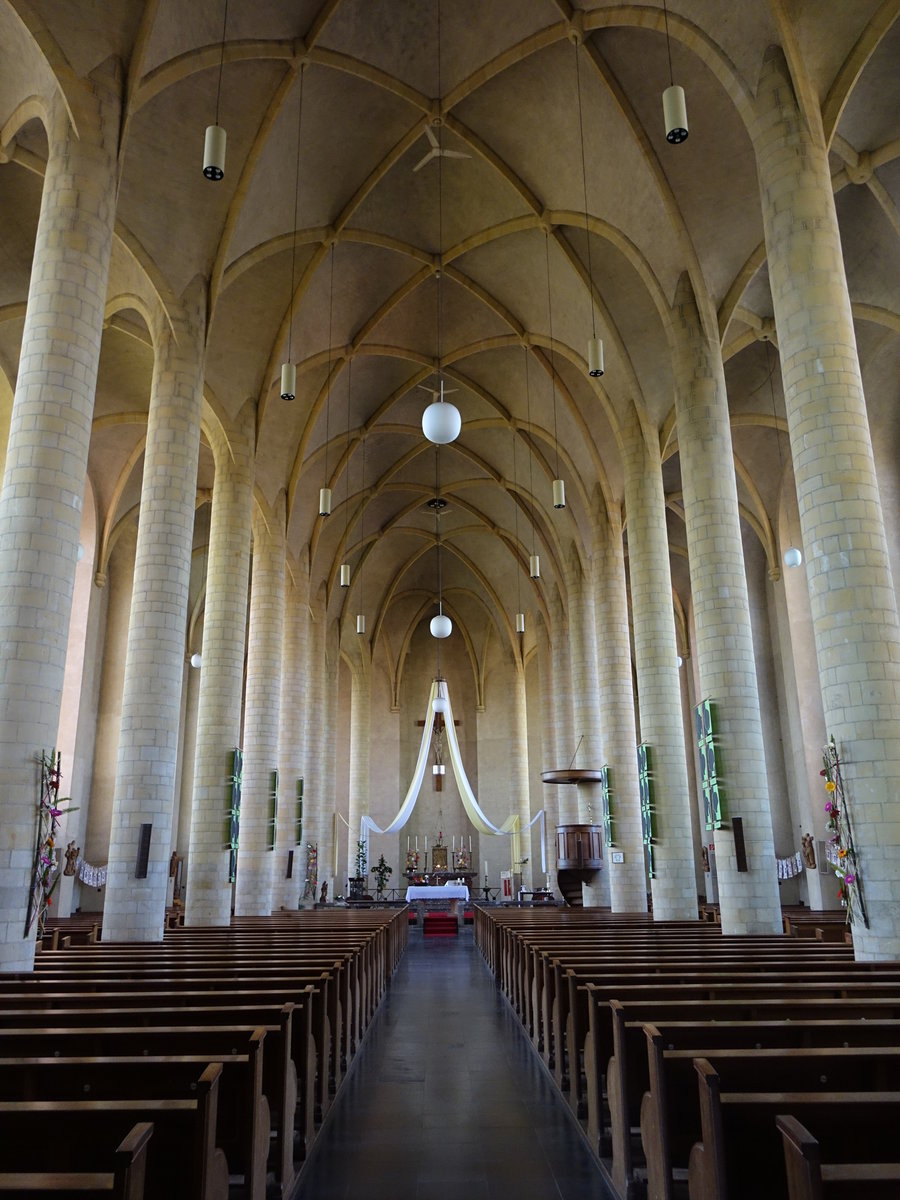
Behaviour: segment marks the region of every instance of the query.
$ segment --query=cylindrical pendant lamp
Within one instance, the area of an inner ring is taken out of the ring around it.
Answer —
[[[673,144],[683,143],[689,135],[684,88],[679,85],[671,84],[663,93],[663,106],[667,141]]]
[[[366,619],[364,614],[358,614],[356,620],[356,632],[361,635],[366,633]]]
[[[530,564],[529,569],[531,578],[536,579],[540,577],[540,562],[539,555],[533,553],[530,557]]]
[[[346,563],[342,563],[340,569],[340,587],[349,587],[351,580],[351,574],[350,565]]]
[[[332,506],[332,490],[328,487],[324,487],[320,489],[319,498],[319,515],[324,517],[331,514]]]
[[[204,147],[203,174],[208,179],[212,181],[220,181],[224,176],[226,145],[226,132],[224,128],[214,123],[206,128]]]
[[[294,401],[296,393],[296,365],[290,362],[284,362],[281,368],[281,398],[286,401]]]
[[[565,485],[563,479],[555,479],[552,484],[553,502],[554,508],[561,509],[566,507],[565,490]]]
[[[522,612],[518,612],[515,617],[516,627],[516,632],[522,635],[525,631],[525,614]]]

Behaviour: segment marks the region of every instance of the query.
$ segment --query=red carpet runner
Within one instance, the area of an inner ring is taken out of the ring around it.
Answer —
[[[448,913],[434,912],[425,914],[424,923],[424,937],[453,937],[458,936],[457,917]]]

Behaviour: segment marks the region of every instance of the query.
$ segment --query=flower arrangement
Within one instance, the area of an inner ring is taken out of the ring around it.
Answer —
[[[27,936],[37,922],[37,937],[42,936],[44,923],[52,903],[52,897],[60,878],[60,864],[56,846],[62,816],[78,810],[71,807],[71,800],[67,797],[60,799],[59,794],[61,779],[61,754],[54,750],[49,755],[43,750],[40,757],[40,777],[35,858],[25,931]]]
[[[388,877],[392,874],[392,867],[387,864],[383,854],[379,858],[378,864],[372,869],[372,873],[376,879],[377,893],[380,897],[383,894]]]
[[[867,928],[868,923],[847,801],[841,771],[841,764],[833,736],[822,752],[824,765],[821,775],[825,778],[826,801],[825,805],[826,825],[829,834],[827,846],[827,858],[838,881],[838,899],[846,911],[848,924],[858,916]]]

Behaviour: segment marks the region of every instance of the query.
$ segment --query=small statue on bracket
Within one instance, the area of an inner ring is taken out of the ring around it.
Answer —
[[[816,869],[817,865],[814,840],[811,834],[807,833],[802,836],[801,841],[802,855],[805,867],[812,870]]]

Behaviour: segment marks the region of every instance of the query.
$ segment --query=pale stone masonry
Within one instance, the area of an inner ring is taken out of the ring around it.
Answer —
[[[278,766],[283,634],[284,630],[285,496],[281,491],[273,508],[263,510],[258,498],[252,516],[253,552],[243,738],[244,760],[242,803],[235,900],[235,916],[266,916],[271,912],[275,863],[272,800],[272,777]]]
[[[56,95],[49,108],[49,145],[0,503],[0,645],[0,790],[4,799],[0,826],[0,970],[31,970],[34,957],[34,931],[25,933],[39,779],[38,756],[56,745],[78,543],[115,212],[116,157],[120,117],[120,77],[98,75],[84,99],[80,137],[72,131],[62,96]]]
[[[190,843],[190,880],[185,907],[185,925],[228,925],[231,915],[232,885],[229,881],[229,851],[226,847],[227,809],[230,803],[232,754],[240,742],[254,476],[253,465],[255,405],[246,404],[237,428],[227,433],[216,423],[210,423],[209,438],[215,461],[215,469],[206,588]]]
[[[159,941],[163,931],[175,797],[178,733],[180,724],[202,404],[205,289],[198,279],[189,288],[173,330],[163,321],[154,336],[155,355],[142,483],[135,570],[129,629],[102,937],[106,941]],[[135,878],[140,825],[152,825],[146,878]]]
[[[900,956],[900,816],[900,627],[875,468],[827,153],[821,129],[810,130],[800,113],[782,51],[774,46],[767,52],[759,83],[754,133],[771,285],[826,726],[845,759],[844,771],[870,924],[853,923],[856,958],[864,959]]]
[[[727,825],[715,832],[716,861],[723,933],[730,934],[777,932],[783,928],[776,875],[772,868],[774,849],[736,488],[728,407],[720,348],[703,330],[690,280],[685,272],[678,281],[672,317],[671,344],[675,374],[678,447],[680,457],[701,697],[716,702],[717,738],[721,751],[722,783],[727,799]],[[749,870],[738,873],[730,818],[741,816]]]
[[[304,798],[301,841],[297,843],[297,779],[304,778],[304,790],[308,782],[305,776],[310,712],[308,689],[309,576],[306,556],[293,573],[289,567],[285,574],[285,615],[282,683],[280,707],[279,768],[281,782],[276,852],[280,863],[286,863],[290,850],[294,854],[291,878],[287,878],[286,867],[276,877],[273,889],[273,908],[297,909],[304,890],[306,877],[308,829],[311,817],[309,798]]]
[[[614,847],[604,839],[604,856],[609,878],[611,906],[614,912],[647,912],[647,887],[639,796],[634,698],[621,523],[617,515],[608,521],[607,528],[596,533],[598,563],[597,644],[599,680],[599,702],[605,733],[606,762],[611,774]],[[625,856],[622,862],[612,861],[612,850]],[[597,819],[603,821],[602,795],[601,806]]]
[[[517,663],[509,708],[510,725],[509,792],[509,811],[518,815],[520,832],[517,842],[523,888],[530,890],[540,871],[540,862],[535,866],[532,860],[530,848],[533,841],[528,826],[532,816],[529,781],[528,761],[528,733],[525,676],[524,668]]]
[[[349,765],[348,854],[348,875],[356,875],[357,844],[360,840],[360,824],[362,816],[369,813],[371,713],[371,664],[365,660],[368,656],[368,644],[360,648],[362,661],[355,664],[351,670],[350,761]],[[375,864],[367,863],[368,868]]]
[[[656,819],[655,873],[650,882],[655,920],[682,920],[697,917],[697,896],[683,720],[674,618],[665,505],[658,438],[654,430],[645,435],[636,421],[623,437],[629,572],[641,741],[649,743]]]

